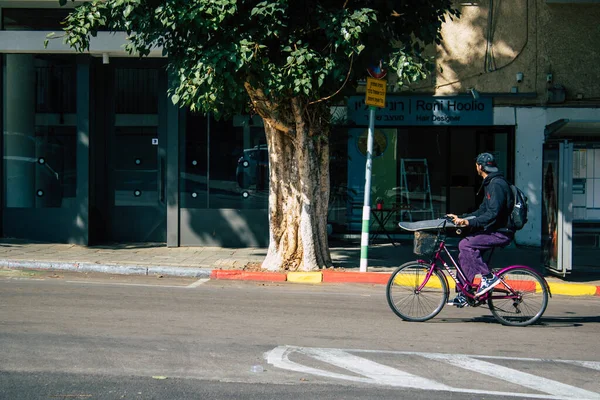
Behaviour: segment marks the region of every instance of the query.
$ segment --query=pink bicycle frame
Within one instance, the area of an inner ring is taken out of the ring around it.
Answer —
[[[476,286],[468,282],[460,266],[452,256],[447,248],[445,244],[445,240],[440,240],[439,246],[438,250],[434,253],[433,259],[429,262],[418,258],[417,262],[430,265],[430,267],[425,279],[417,289],[419,293],[429,280],[435,269],[445,270],[451,276],[460,292],[471,299],[475,299],[475,295],[468,291]],[[506,281],[502,280],[502,284],[508,289],[506,294],[502,295],[492,295],[493,291],[488,292],[478,298],[477,301],[483,301],[489,298],[495,299],[498,298],[517,298],[515,292]],[[499,276],[512,269],[519,268],[525,269],[541,278],[550,296],[551,294],[549,286],[545,279],[539,275],[539,273],[530,267],[522,265],[507,266],[495,272]],[[442,250],[447,255],[456,270],[456,275],[452,270],[448,264],[442,256]],[[448,279],[444,273],[444,278],[448,287]],[[437,264],[440,262],[442,267]]]

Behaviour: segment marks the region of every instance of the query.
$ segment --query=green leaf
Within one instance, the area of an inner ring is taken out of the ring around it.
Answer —
[[[132,5],[128,5],[125,10],[124,9],[123,16],[127,19],[133,10],[133,6]]]
[[[420,80],[429,66],[422,54],[424,49],[441,38],[440,32],[443,20],[461,14],[452,8],[450,0],[402,0],[402,17],[390,18],[391,9],[398,8],[399,1],[352,0],[345,9],[333,1],[306,2],[285,0],[195,0],[173,1],[151,0],[92,0],[79,2],[61,26],[67,32],[63,39],[80,52],[90,47],[89,39],[103,26],[108,31],[124,31],[131,36],[127,51],[145,57],[153,48],[161,48],[172,77],[169,95],[175,104],[203,112],[231,113],[247,107],[249,98],[242,85],[247,81],[279,103],[294,95],[308,96],[312,99],[327,98],[343,85],[351,67],[351,80],[364,74],[362,59],[364,54],[380,54],[389,59],[389,65],[400,77],[399,81],[409,84],[416,76]],[[62,6],[71,1],[58,0]]]

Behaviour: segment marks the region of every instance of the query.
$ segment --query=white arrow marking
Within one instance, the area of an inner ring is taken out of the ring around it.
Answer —
[[[366,383],[374,383],[369,379],[363,378],[340,374],[332,372],[316,369],[293,362],[289,360],[289,354],[298,350],[298,348],[287,346],[280,346],[266,353],[267,362],[272,365],[279,368],[303,373],[307,373],[315,375],[347,380]]]

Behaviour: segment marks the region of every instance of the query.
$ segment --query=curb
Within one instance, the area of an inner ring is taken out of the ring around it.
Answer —
[[[212,269],[208,268],[181,267],[169,266],[148,266],[108,264],[82,263],[49,262],[41,261],[20,261],[0,259],[0,268],[19,269],[48,270],[58,270],[78,272],[96,272],[123,275],[170,275],[191,277],[208,278],[210,277]]]
[[[56,270],[79,272],[96,272],[123,275],[166,275],[202,278],[216,280],[236,280],[319,284],[324,283],[351,283],[385,285],[392,273],[386,272],[363,272],[326,270],[318,272],[269,272],[249,271],[230,269],[217,269],[197,267],[159,266],[149,266],[109,264],[53,262],[39,261],[28,261],[0,259],[0,268],[11,269]],[[574,283],[548,282],[552,295],[581,296],[600,296],[600,286]]]
[[[600,296],[600,286],[587,285],[583,284],[562,283],[558,282],[549,282],[550,289],[552,294],[562,295],[577,296]]]
[[[259,281],[285,281],[295,283],[354,283],[386,285],[392,273],[384,272],[368,272],[338,271],[308,272],[290,272],[286,273],[274,272],[248,272],[228,270],[214,270],[210,279],[248,280]],[[600,286],[572,283],[548,282],[550,289],[551,295],[584,296],[600,296]]]

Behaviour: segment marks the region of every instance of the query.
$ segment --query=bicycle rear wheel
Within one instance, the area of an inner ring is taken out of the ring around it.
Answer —
[[[449,295],[447,282],[442,272],[435,269],[421,290],[417,290],[424,282],[431,267],[432,266],[414,261],[401,265],[391,276],[388,282],[386,290],[386,295],[388,303],[393,312],[405,321],[421,322],[426,321],[436,316],[441,310],[446,303]]]
[[[535,273],[527,269],[519,267],[514,267],[499,275],[501,279],[505,281],[510,288],[501,283],[494,288],[488,301],[488,305],[494,317],[500,322],[505,325],[516,326],[525,326],[535,323],[543,314],[547,306],[549,294],[546,283],[542,277]],[[513,292],[517,294],[517,298],[508,298]],[[503,295],[507,296],[507,298],[497,298]]]

